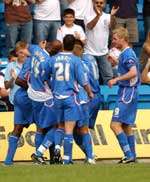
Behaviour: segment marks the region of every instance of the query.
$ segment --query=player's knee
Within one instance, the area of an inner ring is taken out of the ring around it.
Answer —
[[[111,122],[110,127],[113,132],[117,135],[121,132],[123,131],[122,124],[119,122]]]
[[[110,125],[111,130],[116,133],[116,132],[118,128],[117,124],[113,122],[111,122]]]

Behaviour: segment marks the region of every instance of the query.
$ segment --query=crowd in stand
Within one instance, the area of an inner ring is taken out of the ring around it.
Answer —
[[[129,32],[130,43],[133,47],[139,40],[137,17],[138,14],[137,9],[137,0],[115,0],[107,1],[110,6],[110,13],[105,13],[106,0],[35,0],[4,0],[5,6],[5,19],[7,30],[6,36],[8,57],[10,62],[15,61],[13,64],[19,69],[18,56],[15,52],[17,41],[24,41],[30,44],[37,44],[41,41],[45,41],[50,42],[56,40],[62,41],[66,34],[72,34],[84,43],[84,51],[96,59],[99,72],[99,80],[100,84],[107,84],[108,81],[117,75],[117,60],[121,51],[116,49],[109,43],[111,38],[111,31],[115,28],[121,26],[126,27]],[[150,54],[150,0],[144,0],[143,7],[143,14],[146,39],[142,49],[140,58],[142,77],[142,83],[150,83],[150,60],[149,62]],[[0,72],[0,95],[5,98],[9,93],[10,95],[11,86],[7,87],[6,81],[9,81],[8,76],[15,80],[14,72],[12,72],[12,68],[9,70],[10,63],[9,62],[5,75],[5,80],[4,77],[4,73]],[[12,108],[10,103],[10,105],[10,111]],[[5,87],[4,84],[4,79],[5,81]]]

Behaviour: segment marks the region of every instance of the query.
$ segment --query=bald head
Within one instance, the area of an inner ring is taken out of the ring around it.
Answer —
[[[55,40],[51,42],[47,42],[46,49],[49,53],[51,56],[56,54],[62,50],[62,44],[59,40]]]

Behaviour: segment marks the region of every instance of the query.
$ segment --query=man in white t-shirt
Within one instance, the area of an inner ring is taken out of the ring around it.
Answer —
[[[63,42],[63,38],[68,34],[70,34],[74,35],[75,38],[79,39],[83,42],[85,43],[86,38],[83,28],[81,26],[74,24],[75,18],[75,14],[74,10],[68,8],[68,9],[65,10],[63,15],[64,25],[60,27],[57,31],[57,40],[61,41],[62,42]]]
[[[60,17],[60,1],[58,0],[37,0],[34,9],[34,17],[33,15],[34,23],[34,43],[37,43],[41,41],[42,40],[52,41],[56,39],[56,35],[58,27],[60,27],[61,24],[60,23],[61,18]]]
[[[104,0],[93,0],[93,10],[91,10],[88,16],[85,16],[84,22],[86,26],[86,33],[87,39],[85,47],[85,53],[87,53],[95,57],[96,58],[99,70],[100,82],[100,84],[107,84],[107,83],[113,76],[112,68],[110,63],[107,61],[106,56],[108,52],[108,48],[109,32],[110,27],[114,24],[114,16],[118,9],[113,7],[111,11],[111,14],[106,14],[103,10],[105,6],[106,1]]]
[[[85,31],[84,18],[88,11],[90,11],[91,8],[93,8],[92,4],[92,0],[67,0],[69,4],[69,6],[67,6],[75,11],[75,23],[78,25],[82,26],[82,27]]]

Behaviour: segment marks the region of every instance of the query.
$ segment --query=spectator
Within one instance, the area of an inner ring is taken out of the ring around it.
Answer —
[[[17,60],[16,62],[12,62],[8,64],[6,69],[5,76],[5,87],[6,89],[10,89],[9,96],[9,100],[12,105],[13,105],[14,95],[17,90],[18,90],[19,86],[18,87],[15,83],[15,80],[20,71],[25,60],[27,55],[29,54],[28,51],[28,47],[27,43],[23,42],[22,43],[21,41],[16,44],[16,48]]]
[[[147,35],[147,34],[150,30],[150,0],[144,0],[143,9],[143,17],[144,21],[145,35]]]
[[[10,52],[8,56],[8,60],[9,62],[13,62],[17,61],[17,57],[16,52],[17,51],[14,50],[10,51]]]
[[[0,111],[6,111],[11,110],[9,106],[10,105],[8,97],[9,93],[9,91],[5,89],[4,80],[4,73],[0,71]]]
[[[81,26],[74,24],[75,18],[75,14],[74,10],[68,8],[68,10],[67,8],[64,12],[63,18],[64,22],[64,25],[60,27],[57,31],[57,40],[61,41],[62,42],[64,37],[66,36],[64,35],[70,34],[74,35],[76,38],[81,40],[81,41],[85,42],[86,36],[85,38],[85,34]]]
[[[117,25],[116,23],[116,28],[122,26],[128,29],[129,35],[129,41],[131,44],[134,43],[138,42],[139,38],[138,31],[137,14],[137,6],[136,4],[137,0],[112,0],[111,2],[111,6],[115,6],[120,8],[116,14],[116,19]]]
[[[68,0],[60,0],[60,3],[61,15],[63,14],[64,10],[68,8]]]
[[[141,77],[141,82],[146,84],[150,84],[150,58],[149,58],[145,67],[142,72]]]
[[[0,74],[0,97],[7,97],[8,96],[8,92],[5,88],[4,81],[4,75],[1,71]]]
[[[146,41],[144,42],[143,47],[141,53],[140,60],[141,68],[142,72],[145,67],[147,63],[148,59],[149,57],[150,59],[150,32],[148,32]]]
[[[118,9],[113,7],[111,11],[111,14],[108,14],[104,13],[103,9],[104,9],[106,1],[104,0],[93,0],[93,4],[94,10],[88,15],[90,16],[86,16],[84,20],[85,22],[86,28],[87,30],[86,31],[87,39],[85,47],[85,53],[92,55],[96,58],[99,70],[100,82],[100,84],[107,84],[108,80],[112,79],[113,75],[111,64],[108,62],[106,57],[108,52],[108,45],[109,33],[109,29],[111,28],[115,21],[114,18],[114,16]]]
[[[5,6],[5,18],[7,30],[6,39],[6,45],[8,49],[8,53],[7,54],[9,54],[9,52],[15,48],[15,45],[17,41],[22,40],[20,41],[25,41],[28,43],[30,43],[32,38],[32,17],[29,8],[29,4],[34,0],[18,0],[20,1],[14,0],[4,0]]]
[[[85,31],[84,18],[88,11],[90,11],[91,8],[93,8],[92,5],[92,0],[68,0],[69,6],[69,8],[73,9],[75,12],[75,24],[82,26],[82,27]]]
[[[60,26],[60,4],[59,0],[37,0],[34,9],[34,43],[38,44],[38,42],[40,42],[42,40],[52,41],[56,39],[56,36],[57,30]]]

